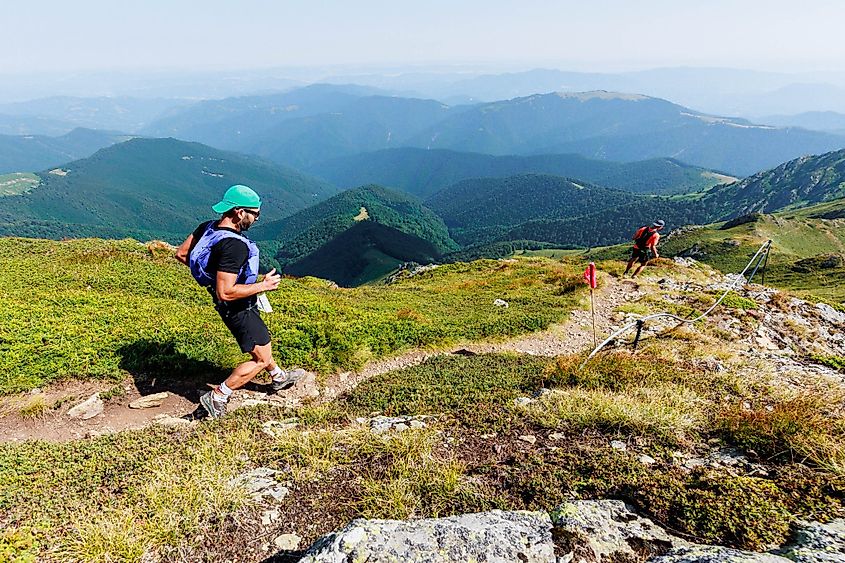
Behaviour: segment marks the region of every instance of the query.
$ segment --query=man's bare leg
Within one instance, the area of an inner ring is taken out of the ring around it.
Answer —
[[[273,370],[276,364],[272,355],[272,345],[269,343],[263,346],[255,346],[251,353],[252,359],[237,366],[227,378],[222,385],[224,390],[234,390],[242,387],[258,375],[263,370]],[[228,394],[221,390],[221,385],[215,388],[215,394],[228,397]]]
[[[628,261],[626,269],[623,274],[623,277],[628,274],[628,273],[632,267],[635,261],[635,257],[634,259],[633,257]]]

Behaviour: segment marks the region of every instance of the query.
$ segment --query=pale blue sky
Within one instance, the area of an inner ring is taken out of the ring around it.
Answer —
[[[845,69],[845,0],[701,0],[693,2],[661,0],[519,0],[430,0],[415,2],[396,0],[139,0],[131,3],[114,0],[28,0],[3,2],[0,47],[0,73],[53,70],[110,69],[236,69],[295,65],[370,64],[490,63],[530,67],[542,65],[581,70],[621,70],[673,65],[737,67],[785,71]]]

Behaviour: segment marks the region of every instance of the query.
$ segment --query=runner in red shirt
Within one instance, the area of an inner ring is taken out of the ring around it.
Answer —
[[[623,277],[627,275],[635,262],[639,262],[638,266],[632,275],[632,278],[637,276],[643,269],[650,259],[659,257],[657,250],[657,245],[660,238],[659,231],[663,229],[665,225],[664,220],[657,220],[650,226],[643,226],[638,229],[632,238],[634,242],[632,250],[631,257],[628,262]]]

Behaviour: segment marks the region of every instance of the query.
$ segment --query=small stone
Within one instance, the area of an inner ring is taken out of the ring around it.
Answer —
[[[90,429],[86,434],[86,438],[95,438],[106,435],[114,433],[116,431],[112,428],[108,427],[104,427],[100,429]]]
[[[278,520],[280,514],[278,510],[268,510],[263,512],[261,516],[262,521],[262,525],[267,526],[271,525],[274,521]]]
[[[494,300],[493,304],[498,307],[509,308],[509,303],[501,299],[498,299]]]
[[[282,434],[297,427],[298,425],[298,419],[287,419],[283,421],[270,420],[263,423],[262,426],[262,432],[274,438],[278,437]]]
[[[427,426],[426,425],[423,421],[415,419],[410,421],[410,427],[412,428],[419,429],[424,428]]]
[[[252,407],[259,406],[277,406],[278,403],[268,400],[259,399],[251,398],[247,398],[229,408],[232,410],[236,410],[242,408]]]
[[[41,389],[36,387],[37,388],[33,388],[30,392],[30,394],[35,395],[39,394],[43,391]]]
[[[485,439],[492,439],[496,437],[498,435],[494,433],[485,433],[487,434],[482,434],[481,433],[480,438]]]
[[[639,455],[638,461],[643,464],[646,465],[651,465],[656,463],[656,460],[652,457],[644,454],[640,456]]]
[[[196,421],[189,420],[165,414],[160,414],[153,418],[153,424],[165,427],[174,428],[182,428],[192,426]]]
[[[77,418],[82,420],[86,420],[97,416],[103,412],[104,408],[103,402],[100,398],[99,393],[95,393],[85,401],[75,406],[68,411],[67,414],[70,418]]]
[[[282,501],[289,493],[289,489],[277,481],[275,477],[279,472],[269,468],[263,467],[259,467],[229,480],[228,485],[233,488],[238,487],[245,489],[246,491],[253,500],[259,502],[268,497],[273,499],[278,502]]]
[[[167,392],[162,392],[141,397],[129,403],[129,408],[135,409],[152,408],[161,406],[163,402],[169,395]]]
[[[627,449],[627,445],[625,442],[618,440],[613,440],[610,444],[613,449],[620,451],[626,451]]]
[[[519,407],[525,407],[531,404],[534,401],[530,398],[526,397],[519,397],[514,399],[514,404]]]
[[[523,436],[519,436],[519,441],[520,440],[527,443],[532,445],[536,443],[537,439],[535,436],[531,435],[521,435]]]
[[[280,535],[274,539],[274,544],[279,550],[288,551],[292,551],[297,550],[302,540],[303,539],[294,533]]]
[[[564,433],[557,432],[549,434],[549,439],[554,440],[561,440],[566,438],[568,436]]]

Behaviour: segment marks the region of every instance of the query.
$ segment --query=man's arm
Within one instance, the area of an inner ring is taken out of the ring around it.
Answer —
[[[236,284],[238,274],[218,271],[216,278],[216,294],[218,299],[222,301],[231,301],[252,296],[262,292],[275,290],[280,283],[281,277],[274,268],[265,275],[263,281],[250,284]]]
[[[192,232],[185,240],[181,245],[177,248],[175,256],[176,260],[188,266],[188,257],[190,248],[194,238]]]

